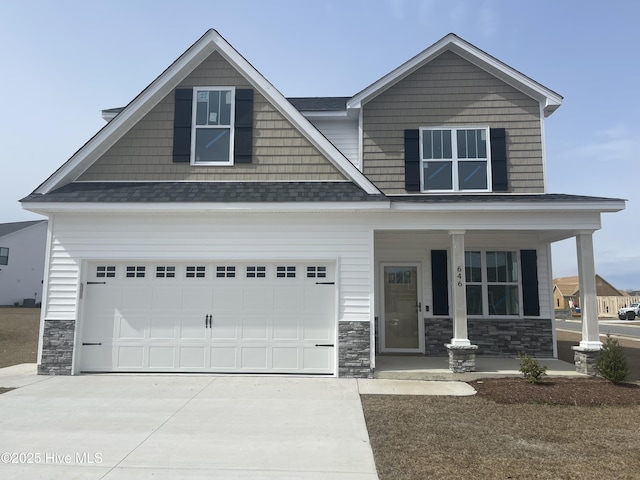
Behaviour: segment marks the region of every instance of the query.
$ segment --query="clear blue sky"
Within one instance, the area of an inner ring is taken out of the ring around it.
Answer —
[[[38,218],[35,214],[22,210],[17,200],[30,193],[104,125],[99,110],[125,105],[207,30],[214,27],[286,96],[351,96],[451,31],[565,97],[562,107],[546,120],[548,191],[629,199],[625,212],[603,215],[603,229],[595,234],[597,272],[620,288],[640,288],[640,270],[638,201],[640,197],[640,109],[638,51],[640,43],[640,1],[549,0],[523,1],[501,0],[345,0],[119,1],[0,1],[0,160],[2,167],[0,195],[0,223]],[[575,243],[571,240],[554,245],[554,276],[577,275]]]

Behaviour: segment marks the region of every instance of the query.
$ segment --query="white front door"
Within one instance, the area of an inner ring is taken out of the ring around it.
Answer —
[[[179,263],[163,262],[98,262],[89,264],[82,308],[82,321],[80,327],[80,371],[141,371],[281,373],[335,374],[335,344],[336,330],[334,264],[318,262],[284,262],[277,264],[262,262]]]
[[[422,304],[420,296],[420,272],[418,264],[383,264],[381,268],[382,286],[382,313],[380,329],[381,347],[382,352],[424,352],[424,324],[421,313]]]

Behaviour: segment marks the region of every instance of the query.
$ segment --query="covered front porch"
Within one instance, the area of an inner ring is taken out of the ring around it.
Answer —
[[[536,207],[510,199],[508,203],[493,208],[477,205],[469,211],[449,211],[428,211],[411,203],[399,206],[411,210],[374,229],[375,341],[374,376],[380,378],[461,379],[460,375],[479,377],[519,375],[519,353],[539,359],[556,375],[593,374],[593,365],[600,347],[597,313],[593,235],[600,227],[600,212],[605,211],[602,205],[581,205],[581,211],[570,212],[552,205]],[[575,347],[575,366],[557,360],[552,287],[551,243],[570,238],[575,238],[583,317],[582,340]]]

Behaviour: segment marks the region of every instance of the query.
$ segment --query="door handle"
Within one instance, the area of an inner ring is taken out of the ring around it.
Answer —
[[[207,314],[206,316],[205,314],[205,328],[211,328],[211,315]]]

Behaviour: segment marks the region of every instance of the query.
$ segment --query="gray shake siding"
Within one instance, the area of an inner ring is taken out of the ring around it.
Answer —
[[[364,173],[386,194],[405,194],[404,181],[404,129],[416,129],[423,126],[456,126],[473,125],[506,128],[509,192],[520,193],[539,193],[544,191],[540,115],[538,102],[453,53],[447,51],[377,96],[363,106],[363,155]]]
[[[254,98],[253,159],[251,164],[239,164],[231,167],[201,166],[197,167],[186,164],[172,163],[174,94],[169,95],[161,101],[81,176],[77,181],[180,181],[184,180],[207,181],[325,181],[345,180],[344,176],[309,142],[261,95],[256,90]],[[215,51],[180,84],[178,88],[187,88],[195,86],[235,86],[241,88],[251,88],[250,84],[225,60]]]

